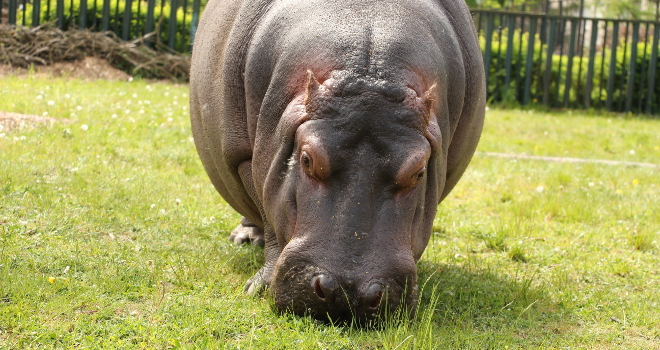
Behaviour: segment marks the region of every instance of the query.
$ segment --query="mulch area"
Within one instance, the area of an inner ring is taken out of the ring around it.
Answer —
[[[0,25],[0,64],[5,66],[0,72],[9,70],[13,71],[19,68],[27,69],[32,66],[37,72],[42,67],[51,66],[50,71],[71,71],[69,74],[82,67],[101,64],[97,61],[89,61],[89,57],[95,58],[106,61],[110,66],[127,73],[149,79],[167,79],[177,81],[187,81],[189,76],[190,62],[189,56],[168,51],[166,47],[155,42],[156,51],[145,44],[145,40],[149,40],[154,34],[149,34],[139,39],[129,42],[123,41],[111,32],[94,32],[87,30],[75,30],[63,31],[54,27],[51,22],[38,27],[32,28],[16,26]],[[77,65],[56,67],[59,64],[70,63],[83,62]]]

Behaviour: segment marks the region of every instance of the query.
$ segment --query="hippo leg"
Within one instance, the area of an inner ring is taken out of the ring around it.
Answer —
[[[254,246],[264,247],[264,231],[246,218],[243,217],[240,224],[232,231],[229,237],[230,241],[238,245],[243,244],[250,242]]]
[[[260,294],[270,286],[272,279],[274,267],[280,255],[281,251],[278,245],[274,230],[267,224],[265,225],[264,236],[265,240],[264,253],[265,261],[264,265],[254,276],[249,279],[244,288],[248,295],[256,295]]]

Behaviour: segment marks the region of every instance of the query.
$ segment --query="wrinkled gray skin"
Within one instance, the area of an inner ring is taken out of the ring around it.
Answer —
[[[246,218],[230,237],[237,243],[265,244],[265,265],[245,286],[250,293],[269,287],[278,308],[323,319],[344,320],[354,317],[362,322],[401,305],[413,307],[417,299],[416,263],[428,243],[437,206],[458,182],[473,154],[482,130],[485,101],[485,82],[481,55],[470,14],[462,0],[211,0],[206,8],[194,45],[191,81],[191,119],[196,146],[211,181],[226,201]]]

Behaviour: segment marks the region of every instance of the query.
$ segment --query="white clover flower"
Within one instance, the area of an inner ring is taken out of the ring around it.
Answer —
[[[167,120],[167,122],[172,122],[173,120],[173,118],[169,117]]]
[[[175,105],[178,105],[178,101],[174,100],[176,101],[173,101],[174,106]]]
[[[134,80],[134,78],[133,77],[129,77],[128,80],[128,82],[133,82]]]
[[[138,96],[135,92],[132,96],[133,98],[137,98]]]
[[[89,125],[83,124],[81,127],[81,128],[83,131],[87,131],[89,127],[87,126]]]
[[[187,93],[183,93],[182,96],[182,97],[186,98],[188,96]]]
[[[164,94],[165,96],[169,96],[169,92],[167,90]]]
[[[175,202],[178,206],[181,202],[182,201],[178,198],[177,199],[176,197]]]
[[[156,205],[155,204],[151,204],[150,207],[151,209],[155,208]]]
[[[39,100],[43,99],[43,95],[38,95],[37,94],[36,99]]]
[[[117,114],[112,114],[111,118],[114,119],[118,118],[117,117]]]
[[[2,138],[6,137],[6,133],[0,133],[0,138]]]
[[[79,105],[75,108],[79,111],[82,110],[82,106]]]
[[[70,94],[66,93],[64,96],[64,98],[69,99],[71,97]]]
[[[636,154],[635,150],[630,150],[629,153],[631,155],[635,155]]]
[[[46,116],[50,113],[47,112],[42,112],[44,113],[41,115]]]
[[[536,192],[541,193],[544,191],[544,187],[543,186],[539,186],[536,188]]]
[[[21,136],[20,135],[19,140],[23,141],[21,140],[26,140],[26,136]]]
[[[124,114],[129,114],[131,111],[128,109],[127,108],[124,112],[126,113]]]
[[[46,103],[50,106],[52,106],[56,103],[55,102],[51,100]]]

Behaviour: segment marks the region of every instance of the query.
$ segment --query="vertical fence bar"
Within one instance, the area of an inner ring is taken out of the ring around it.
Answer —
[[[153,33],[154,29],[154,16],[155,4],[155,0],[147,0],[147,12],[145,22],[145,34]],[[146,44],[149,48],[153,46],[153,40],[151,36],[150,38],[146,40]]]
[[[46,5],[46,21],[50,21],[51,5],[51,0],[47,0]]]
[[[496,93],[499,93],[500,99],[501,101],[502,94],[503,96],[500,85],[500,80],[501,70],[503,67],[503,59],[501,54],[502,52],[501,47],[502,49],[502,34],[504,19],[504,17],[501,13],[499,17],[498,36],[498,41],[496,57],[497,61],[494,78],[495,78],[495,83],[493,97],[494,100],[499,100],[495,98]]]
[[[105,32],[109,30],[109,24],[110,12],[111,0],[103,0],[102,16],[101,25],[101,29],[104,33]]]
[[[648,87],[649,87],[647,96],[646,111],[647,114],[653,114],[653,107],[654,93],[656,88],[655,83],[657,64],[658,51],[658,47],[660,32],[660,26],[656,23],[654,25],[654,29],[652,49],[650,60],[648,80]]]
[[[17,11],[18,4],[18,0],[9,0],[8,9],[8,24],[13,25],[17,24],[16,23]]]
[[[535,35],[537,23],[537,19],[533,17],[530,17],[530,26],[528,38],[528,43],[526,59],[525,78],[522,104],[525,105],[529,103],[530,96],[531,92],[531,84],[534,55],[534,47]]]
[[[568,58],[566,75],[563,105],[566,109],[569,103],[571,86],[572,82],[572,74],[574,53],[575,49],[576,29],[578,28],[578,24],[576,20],[570,20],[571,26],[569,45]]]
[[[23,26],[26,26],[26,20],[27,0],[22,0],[22,11],[21,22]]]
[[[628,112],[631,111],[632,106],[633,90],[635,85],[636,67],[637,51],[637,47],[639,35],[639,23],[633,23],[632,43],[630,53],[630,60],[628,72],[627,87],[626,99],[624,112]]]
[[[141,5],[142,1],[140,0],[138,0],[137,3],[136,26],[135,24],[134,29],[135,29],[134,36],[132,37],[136,38],[140,37],[141,19]]]
[[[626,64],[627,60],[627,56],[629,27],[630,22],[626,22],[624,38],[624,46],[622,51],[623,55],[623,59],[621,67],[622,73],[619,77],[619,94],[617,100],[617,111],[623,111],[624,107],[624,102],[625,98],[624,91],[624,86],[627,80],[628,79],[623,78],[627,75],[627,66]]]
[[[64,0],[56,0],[56,25],[59,29],[63,29],[64,27]]]
[[[534,97],[535,95],[535,102],[543,100],[543,86],[544,82],[543,55],[544,43],[547,47],[547,16],[543,15],[541,18],[541,25],[539,34],[540,46],[540,52],[537,63],[538,71],[536,75],[536,87]]]
[[[563,61],[563,52],[564,48],[565,36],[567,21],[563,19],[560,20],[561,24],[560,33],[560,43],[559,58],[557,79],[555,87],[555,100],[550,106],[555,106],[559,104],[560,98],[560,90],[562,73]]]
[[[505,73],[504,86],[503,88],[504,94],[508,94],[510,86],[512,65],[513,45],[515,19],[512,14],[508,16],[507,40],[507,44],[505,62]],[[502,39],[500,36],[500,42]]]
[[[487,91],[490,80],[489,78],[490,72],[491,61],[492,51],[492,42],[493,24],[494,26],[493,19],[493,15],[489,13],[486,16],[486,24],[485,45],[484,62],[486,83],[487,85]]]
[[[125,0],[125,5],[123,17],[122,30],[122,40],[127,41],[129,38],[130,28],[132,16],[132,0]]]
[[[79,28],[85,29],[87,26],[87,0],[80,0],[79,24]]]
[[[638,96],[637,113],[643,113],[642,105],[644,93],[645,83],[644,76],[646,75],[647,59],[647,53],[649,38],[649,31],[650,23],[646,23],[645,29],[644,42],[644,46],[643,51],[641,72],[639,82],[640,84]]]
[[[526,17],[527,17],[531,23],[531,17],[519,15],[520,23],[520,27],[518,41],[518,55],[516,63],[514,72],[515,76],[515,96],[517,102],[521,102],[521,97],[522,95],[520,91],[521,86],[520,82],[522,71],[522,64],[523,36],[525,29],[525,23]],[[528,33],[529,31],[529,24],[528,26]]]
[[[613,96],[614,90],[614,84],[616,69],[616,54],[618,41],[618,37],[619,21],[613,21],[613,30],[611,42],[611,53],[609,65],[609,72],[607,86],[607,92],[606,107],[607,111],[612,111]]]
[[[546,67],[544,76],[543,97],[543,104],[549,107],[549,94],[550,82],[552,74],[552,61],[554,49],[554,44],[556,28],[556,24],[557,20],[553,18],[550,21],[549,37],[548,39],[546,59]]]
[[[604,23],[604,30],[603,49],[601,55],[601,60],[600,75],[599,84],[598,107],[600,110],[602,103],[602,93],[604,85],[605,60],[606,56],[606,52],[605,48],[607,43],[608,29],[607,31],[608,23],[606,19],[603,23]]]
[[[169,31],[168,36],[168,47],[173,50],[176,42],[177,23],[176,19],[178,4],[178,0],[171,0],[171,8],[169,22],[168,27]]]
[[[185,29],[187,28],[186,24],[187,12],[187,8],[188,0],[182,0],[183,2],[182,8],[183,12],[182,30],[181,35],[180,51],[178,52],[184,52],[185,49],[187,45],[186,34]]]
[[[591,102],[591,95],[593,86],[594,70],[595,60],[596,46],[598,31],[598,20],[595,19],[591,21],[591,34],[589,50],[589,55],[585,87],[584,104],[584,108],[590,108]]]
[[[576,93],[575,106],[579,108],[580,106],[580,92],[583,92],[585,90],[581,90],[581,86],[582,80],[581,81],[582,73],[582,64],[584,56],[584,51],[586,31],[586,25],[587,21],[581,18],[578,21],[578,37],[577,41],[578,43],[576,48],[579,52],[577,84],[576,89]]]
[[[31,25],[33,27],[39,26],[40,22],[40,15],[41,11],[40,10],[41,0],[33,0],[32,20]]]
[[[200,0],[193,0],[193,10],[191,24],[191,34],[190,43],[191,47],[190,49],[192,52],[192,47],[194,43],[196,33],[199,19],[200,5]],[[479,14],[479,22],[481,18],[481,14]]]
[[[91,26],[92,26],[93,30],[98,30],[97,24],[98,12],[98,8],[97,4],[98,0],[94,0],[93,7],[93,18]]]

